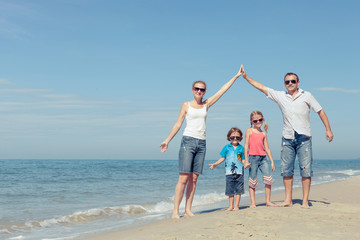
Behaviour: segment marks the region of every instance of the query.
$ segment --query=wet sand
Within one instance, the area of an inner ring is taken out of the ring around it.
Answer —
[[[347,239],[360,239],[360,177],[354,177],[346,180],[312,186],[310,194],[310,209],[301,209],[302,189],[295,189],[293,193],[293,207],[266,207],[264,198],[257,198],[257,207],[254,209],[250,209],[247,203],[241,204],[240,211],[225,212],[224,210],[214,210],[191,217],[178,219],[168,219],[160,221],[144,226],[132,229],[110,233],[88,238],[88,240],[125,240],[142,239],[171,240],[238,239],[249,239],[253,240],[268,239],[286,240],[291,239],[303,240],[316,239],[327,239],[332,240]],[[272,195],[272,201],[276,203],[281,203],[284,197],[284,193],[280,193]]]

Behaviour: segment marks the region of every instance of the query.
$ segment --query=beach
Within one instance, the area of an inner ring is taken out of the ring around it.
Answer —
[[[245,180],[245,193],[241,198],[241,212],[223,212],[228,206],[228,198],[224,195],[225,183],[224,167],[212,169],[204,167],[203,175],[199,178],[192,209],[196,217],[189,219],[171,220],[174,189],[178,176],[178,161],[168,160],[35,160],[0,160],[0,206],[0,239],[49,240],[57,240],[66,239],[81,240],[97,236],[109,236],[113,233],[122,235],[119,239],[125,239],[137,234],[139,239],[196,239],[197,233],[199,239],[211,236],[215,239],[238,233],[236,236],[242,236],[241,232],[253,239],[263,231],[254,227],[264,225],[269,234],[282,234],[283,229],[292,229],[288,234],[301,230],[300,221],[310,222],[319,214],[330,215],[325,211],[330,211],[335,220],[342,219],[339,223],[330,218],[329,229],[339,231],[352,227],[333,227],[339,224],[352,224],[352,221],[345,221],[338,210],[345,209],[346,204],[351,204],[350,213],[359,211],[355,203],[349,201],[358,199],[358,187],[351,188],[349,183],[343,184],[342,181],[360,177],[360,160],[316,160],[313,165],[314,173],[310,198],[312,206],[311,210],[300,209],[301,189],[301,180],[298,169],[295,169],[294,182],[294,208],[267,208],[263,206],[264,186],[261,179],[256,190],[258,209],[249,209],[249,198],[247,182]],[[280,171],[281,160],[275,160],[276,169],[273,173],[272,200],[279,203],[284,199],[284,189]],[[296,216],[310,212],[309,216],[291,219],[292,215]],[[336,190],[326,190],[328,182]],[[184,211],[184,200],[180,207],[180,214]],[[146,169],[146,174],[140,174],[139,169]],[[205,166],[215,161],[205,160]],[[248,170],[243,178],[248,179]],[[316,227],[310,225],[311,232]],[[330,232],[322,228],[322,232]]]
[[[174,240],[201,239],[277,239],[281,240],[290,239],[295,239],[299,240],[304,239],[360,239],[360,233],[359,229],[360,221],[360,176],[356,176],[345,180],[315,185],[311,187],[310,198],[310,209],[305,209],[301,208],[302,191],[301,188],[294,189],[293,196],[293,207],[266,207],[264,198],[257,197],[257,208],[250,209],[247,202],[241,202],[241,211],[226,212],[222,209],[217,209],[198,214],[194,217],[175,219],[166,219],[143,226],[131,229],[109,233],[87,238],[87,240],[140,239]],[[272,195],[272,202],[279,203],[284,199],[284,193],[280,192]]]

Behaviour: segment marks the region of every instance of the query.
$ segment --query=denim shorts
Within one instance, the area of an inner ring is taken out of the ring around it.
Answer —
[[[249,163],[251,164],[249,168],[249,187],[254,188],[256,188],[258,184],[257,179],[257,173],[259,168],[263,176],[263,180],[264,184],[268,185],[272,185],[274,181],[271,175],[270,166],[267,160],[266,156],[254,155],[249,155]]]
[[[312,138],[309,136],[299,134],[295,132],[295,139],[288,139],[282,138],[281,155],[281,175],[285,177],[290,177],[294,175],[294,168],[296,155],[298,157],[300,172],[301,177],[313,177],[312,164],[313,159],[312,154]]]
[[[244,175],[242,174],[232,174],[230,175],[226,175],[226,186],[225,195],[227,196],[231,196],[244,194]]]
[[[179,152],[179,172],[182,173],[191,173],[202,174],[204,161],[206,152],[206,140],[197,139],[192,137],[187,136],[183,136]]]

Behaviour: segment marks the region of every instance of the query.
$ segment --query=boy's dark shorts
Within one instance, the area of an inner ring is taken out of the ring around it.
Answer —
[[[233,174],[231,175],[226,175],[226,186],[225,195],[227,196],[231,196],[244,194],[244,175],[240,174]]]

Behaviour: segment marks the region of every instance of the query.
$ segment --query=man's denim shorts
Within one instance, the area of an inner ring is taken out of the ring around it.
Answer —
[[[262,172],[264,184],[268,185],[272,185],[274,181],[271,175],[270,166],[267,160],[266,156],[253,155],[249,155],[249,163],[251,164],[249,168],[249,187],[255,188],[258,184],[257,179],[257,173],[259,168],[261,172]]]
[[[281,175],[285,177],[290,177],[294,175],[294,167],[296,155],[298,157],[300,172],[301,177],[313,177],[312,164],[313,159],[312,156],[312,138],[309,136],[298,134],[295,131],[295,139],[288,139],[282,138],[281,155]]]
[[[192,137],[187,136],[183,136],[179,152],[179,172],[182,173],[191,173],[202,174],[204,161],[206,152],[206,140],[197,139]]]
[[[244,194],[244,175],[242,174],[232,174],[230,175],[226,175],[226,186],[225,195],[227,196],[231,196]]]

